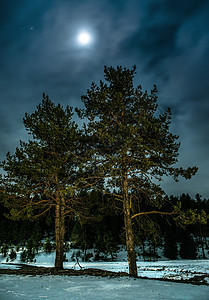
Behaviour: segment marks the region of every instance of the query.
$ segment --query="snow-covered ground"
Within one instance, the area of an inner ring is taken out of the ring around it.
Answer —
[[[188,279],[197,275],[203,275],[207,274],[209,277],[209,259],[189,260],[167,260],[163,259],[158,261],[148,261],[140,260],[137,262],[138,270],[138,275],[142,277],[155,278],[159,278]],[[84,268],[98,268],[104,270],[119,272],[120,271],[128,273],[128,264],[127,259],[126,252],[121,251],[118,256],[117,260],[113,262],[82,262],[80,258],[79,259],[80,265]],[[32,265],[48,267],[53,267],[55,259],[55,252],[48,254],[41,252],[35,256],[35,262],[31,263]],[[15,268],[18,266],[15,264],[20,264],[20,254],[19,252],[16,259],[12,262],[6,263],[6,259],[0,254],[0,268]],[[76,261],[71,261],[72,252],[67,253],[67,258],[70,262],[64,262],[64,268],[71,268],[80,269],[80,267],[74,262]]]
[[[197,286],[188,284],[164,282],[160,281],[143,279],[135,279],[126,277],[120,278],[106,278],[86,276],[81,277],[51,276],[38,276],[34,277],[26,276],[2,275],[0,281],[0,300],[7,300],[22,299],[29,300],[45,299],[54,300],[74,300],[83,299],[94,300],[113,299],[115,300],[120,299],[133,300],[137,299],[144,300],[155,300],[157,299],[164,300],[180,299],[209,300],[209,286]]]
[[[64,299],[70,299],[74,300],[79,299],[145,299],[190,299],[209,300],[209,286],[202,285],[200,286],[190,284],[169,282],[145,279],[135,279],[126,277],[116,278],[108,278],[85,276],[76,277],[60,276],[38,276],[0,275],[0,300],[27,299],[33,300],[38,299]],[[198,275],[207,275],[206,281],[209,283],[209,259],[205,260],[179,260],[173,261],[165,260],[153,262],[151,261],[138,261],[137,263],[139,276],[150,278],[159,278],[188,279]],[[127,261],[106,262],[79,262],[83,268],[96,268],[113,271],[123,271],[128,272],[128,265]],[[52,267],[54,263],[55,253],[49,254],[41,253],[36,256],[36,262],[31,264],[38,266],[43,266]],[[19,263],[19,254],[17,258],[12,264],[6,264],[6,259],[0,256],[0,268],[17,268]],[[70,268],[81,269],[73,261],[64,263],[64,268]]]

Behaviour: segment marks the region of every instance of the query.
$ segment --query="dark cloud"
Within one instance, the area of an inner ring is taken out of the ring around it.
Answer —
[[[76,106],[81,106],[80,97],[90,85],[92,81],[97,82],[103,78],[103,65],[121,65],[127,67],[137,64],[136,84],[141,84],[146,89],[151,89],[154,83],[158,84],[160,109],[162,111],[168,106],[172,107],[173,115],[172,130],[179,134],[182,145],[179,160],[184,166],[193,165],[199,165],[199,173],[189,182],[183,181],[176,185],[167,180],[165,186],[170,192],[177,193],[185,192],[198,193],[209,196],[209,191],[206,185],[209,167],[207,156],[209,149],[209,125],[208,118],[209,108],[208,93],[209,71],[209,21],[208,17],[209,1],[183,0],[141,0],[42,0],[31,1],[25,0],[2,0],[0,15],[0,85],[1,93],[0,132],[0,154],[3,159],[6,152],[14,150],[20,138],[26,139],[26,135],[22,123],[22,118],[25,112],[32,112],[41,101],[43,92],[47,93],[53,101]],[[93,40],[89,46],[82,48],[76,41],[77,34],[81,29],[86,29],[92,34]]]
[[[164,0],[160,0],[158,1],[150,1],[148,5],[148,10],[147,17],[152,19],[156,19],[156,18],[161,22],[166,20],[169,21],[169,20],[173,22],[183,22],[194,14],[196,14],[207,2],[207,0],[202,0],[198,1],[194,0],[183,0],[185,1],[177,0],[170,0],[168,1]]]

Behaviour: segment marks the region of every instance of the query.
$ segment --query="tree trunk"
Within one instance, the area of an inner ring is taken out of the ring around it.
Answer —
[[[63,265],[64,249],[64,244],[65,226],[64,205],[62,205],[64,200],[61,200],[61,203],[56,204],[55,224],[55,231],[56,249],[55,268],[59,269],[63,269]]]
[[[201,224],[199,224],[199,232],[200,242],[202,250],[203,258],[205,259],[206,258],[204,249],[204,245],[202,235]]]
[[[123,204],[124,218],[126,237],[126,245],[128,258],[129,268],[129,275],[133,277],[137,277],[137,271],[136,258],[136,254],[134,244],[134,236],[131,219],[130,206],[128,195],[128,191],[127,176],[124,177],[123,186]]]

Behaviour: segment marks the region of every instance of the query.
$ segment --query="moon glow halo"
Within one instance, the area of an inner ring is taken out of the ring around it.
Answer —
[[[77,39],[80,45],[88,45],[91,41],[91,35],[87,32],[82,32],[78,35]]]

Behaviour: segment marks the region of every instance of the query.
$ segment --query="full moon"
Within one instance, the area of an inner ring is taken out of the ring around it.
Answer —
[[[91,41],[91,37],[89,33],[87,32],[82,32],[78,35],[77,39],[79,43],[79,44],[84,45],[86,45],[90,43]]]

